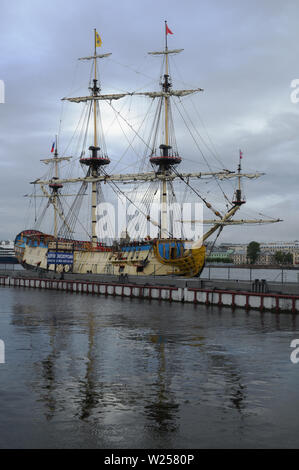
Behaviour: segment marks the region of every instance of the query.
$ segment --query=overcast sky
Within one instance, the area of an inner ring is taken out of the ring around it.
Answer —
[[[230,0],[180,0],[75,1],[65,0],[46,2],[39,0],[14,1],[0,0],[0,78],[5,84],[5,103],[0,104],[0,130],[1,212],[0,239],[12,239],[20,230],[27,228],[29,213],[28,200],[22,196],[33,190],[29,182],[45,173],[39,160],[48,156],[53,137],[58,131],[61,117],[62,145],[66,146],[72,131],[72,118],[77,116],[68,108],[62,109],[60,97],[83,93],[89,71],[78,63],[77,58],[91,54],[93,28],[97,28],[103,40],[102,52],[113,52],[102,69],[103,92],[144,89],[148,90],[159,75],[160,66],[158,60],[147,56],[147,51],[160,49],[163,45],[164,19],[174,34],[168,38],[170,47],[184,48],[184,53],[176,57],[173,81],[177,87],[194,86],[203,88],[204,92],[197,96],[195,104],[213,145],[227,168],[236,168],[239,149],[244,153],[244,170],[266,172],[264,178],[244,184],[248,205],[242,209],[244,216],[259,217],[259,213],[284,219],[280,224],[259,227],[226,228],[220,241],[266,241],[299,239],[298,179],[299,171],[299,104],[291,102],[291,81],[299,77],[299,3],[295,0],[278,1],[274,0],[244,1]],[[199,164],[192,165],[190,160],[197,162],[198,152],[189,145],[179,124],[177,138],[180,155],[187,158],[181,168],[199,170]],[[123,152],[115,130],[111,126],[107,146],[113,161],[115,154]],[[118,172],[125,168],[123,160]]]

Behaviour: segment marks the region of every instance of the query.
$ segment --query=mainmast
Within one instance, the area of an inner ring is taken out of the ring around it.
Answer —
[[[165,21],[165,47],[164,51],[153,53],[156,54],[163,54],[165,57],[165,70],[162,83],[161,84],[162,90],[161,99],[163,100],[164,108],[164,142],[160,144],[159,148],[160,150],[160,156],[154,155],[150,156],[150,162],[158,167],[158,173],[164,176],[161,182],[160,203],[161,216],[160,229],[160,238],[164,239],[168,237],[167,208],[167,180],[165,176],[171,173],[171,168],[181,162],[181,158],[177,154],[170,144],[169,127],[169,120],[170,104],[169,97],[171,93],[171,86],[172,86],[169,75],[169,69],[168,54],[180,52],[182,50],[169,51],[167,43],[167,35],[172,33],[167,25],[167,21]]]
[[[161,203],[161,227],[160,232],[161,230],[160,238],[167,238],[167,184],[166,180],[162,180]],[[169,79],[168,64],[168,57],[167,50],[168,52],[167,39],[167,21],[165,21],[165,68],[164,81],[162,84],[163,91],[168,92],[171,86]],[[168,149],[169,145],[169,138],[168,134],[169,130],[168,119],[168,102],[169,98],[166,94],[164,98],[165,118],[165,149]],[[166,167],[163,172],[166,173]]]
[[[162,185],[160,199],[161,204],[160,207],[161,213],[161,217],[160,238],[167,238],[167,184],[166,180],[162,180]],[[167,23],[165,20],[165,68],[164,81],[162,85],[163,90],[167,93],[170,87],[168,69],[168,54],[166,53],[168,49],[167,44]],[[165,125],[165,149],[167,149],[169,144],[168,133],[168,96],[165,95],[164,99]],[[165,169],[161,172],[165,173]]]

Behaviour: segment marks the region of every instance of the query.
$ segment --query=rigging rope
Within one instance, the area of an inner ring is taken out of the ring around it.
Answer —
[[[204,160],[211,172],[212,172],[212,168],[199,145],[190,129],[185,119],[180,110],[174,101],[176,107],[181,117],[191,136],[196,146],[200,152]],[[231,202],[221,187],[221,186],[215,175],[213,176],[219,188],[222,193],[224,198],[227,202],[231,203]],[[179,98],[180,103],[186,114],[188,118],[189,120],[190,118],[187,112],[184,107],[181,99]],[[198,133],[198,132],[193,123],[191,119],[191,123],[194,128],[196,133]]]
[[[179,174],[175,168],[173,168],[174,173],[193,191],[204,203],[208,209],[209,209],[218,217],[222,218],[223,216],[220,212],[213,208],[211,204],[197,191],[190,185],[189,181],[185,181],[183,177]]]

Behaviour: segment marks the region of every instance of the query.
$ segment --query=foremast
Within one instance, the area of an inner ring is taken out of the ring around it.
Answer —
[[[95,247],[97,245],[96,226],[96,215],[97,193],[97,183],[93,182],[92,185],[91,217],[92,231],[92,247]],[[94,78],[93,82],[92,95],[95,99],[99,92],[99,88],[97,85],[97,59],[96,55],[97,41],[97,33],[95,28],[94,31]],[[98,145],[97,132],[97,102],[94,98],[93,103],[94,125],[94,156],[97,156]],[[96,177],[97,173],[97,167],[93,164],[91,167],[91,175]]]
[[[93,145],[89,146],[90,155],[89,157],[81,156],[80,163],[88,167],[88,172],[86,176],[89,176],[95,178],[101,173],[101,169],[104,165],[108,165],[110,163],[110,159],[101,150],[99,146],[98,137],[97,119],[98,111],[98,102],[100,95],[100,91],[101,91],[97,74],[97,59],[107,57],[112,54],[105,54],[97,55],[97,47],[102,46],[102,41],[95,28],[94,31],[94,56],[80,58],[79,60],[93,60],[94,70],[93,84],[90,88],[91,93],[90,98],[93,111]],[[93,248],[97,247],[97,235],[96,231],[97,217],[96,211],[97,205],[97,188],[98,182],[93,180],[91,183],[91,242]],[[87,100],[81,100],[86,102]]]

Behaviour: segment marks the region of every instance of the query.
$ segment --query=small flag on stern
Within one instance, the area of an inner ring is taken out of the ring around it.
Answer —
[[[173,34],[173,33],[169,28],[166,22],[166,34]]]
[[[55,148],[55,141],[54,141],[51,148],[51,153],[53,153]]]
[[[95,30],[95,39],[96,47],[101,47],[102,43],[102,41],[100,36]]]

